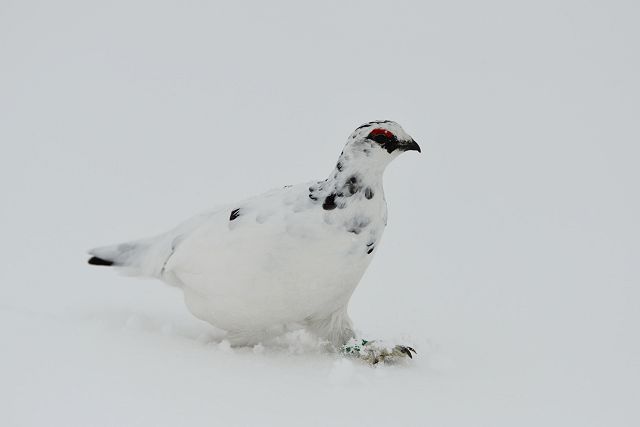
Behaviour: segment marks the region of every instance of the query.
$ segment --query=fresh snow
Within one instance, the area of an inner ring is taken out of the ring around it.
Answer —
[[[442,2],[356,3],[112,1],[104,3],[66,1],[7,1],[0,3],[0,343],[0,426],[221,426],[264,425],[319,426],[639,426],[640,342],[640,227],[638,118],[640,114],[638,6],[631,2]],[[327,176],[352,129],[374,118],[396,120],[422,145],[422,155],[402,155],[385,172],[385,191],[389,206],[389,224],[373,261],[353,297],[349,312],[363,337],[414,346],[419,356],[398,365],[372,367],[326,352],[314,338],[299,332],[251,347],[233,348],[221,332],[194,318],[186,311],[179,290],[155,281],[123,277],[86,264],[86,249],[161,232],[200,211],[288,184]]]

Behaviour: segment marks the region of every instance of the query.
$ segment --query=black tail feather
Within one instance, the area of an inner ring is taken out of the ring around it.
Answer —
[[[92,265],[103,266],[113,266],[115,262],[108,260],[107,260],[94,256],[88,260],[88,263]]]

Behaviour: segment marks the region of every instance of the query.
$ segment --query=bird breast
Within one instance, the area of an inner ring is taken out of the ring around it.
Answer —
[[[376,245],[382,234],[386,209],[383,198],[355,200],[339,209],[327,210],[307,195],[307,185],[278,190],[218,212],[197,230],[182,240],[167,263],[165,270],[184,289],[187,305],[195,315],[221,328],[230,330],[247,329],[273,324],[301,321],[308,317],[329,313],[346,303],[370,262]]]

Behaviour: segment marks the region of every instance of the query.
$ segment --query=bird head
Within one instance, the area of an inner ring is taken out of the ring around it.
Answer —
[[[365,164],[372,166],[376,165],[384,167],[401,153],[407,151],[416,151],[421,152],[419,145],[404,131],[400,125],[393,121],[385,120],[383,121],[375,121],[369,122],[360,126],[350,135],[342,155],[345,160]]]

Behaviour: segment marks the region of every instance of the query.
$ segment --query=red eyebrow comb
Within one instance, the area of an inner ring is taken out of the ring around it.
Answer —
[[[377,129],[372,130],[369,135],[371,137],[379,135],[383,135],[388,138],[392,138],[394,137],[393,133],[385,129],[379,128],[375,128]]]

